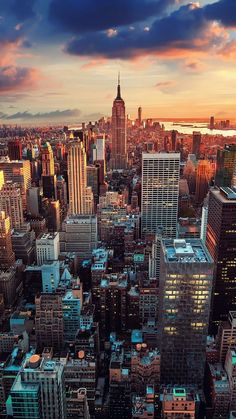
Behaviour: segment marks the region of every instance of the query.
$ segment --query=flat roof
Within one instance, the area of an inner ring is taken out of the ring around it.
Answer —
[[[167,262],[171,262],[176,263],[176,262],[187,263],[213,263],[212,259],[209,253],[202,240],[198,239],[192,239],[164,239],[163,244],[166,260]]]

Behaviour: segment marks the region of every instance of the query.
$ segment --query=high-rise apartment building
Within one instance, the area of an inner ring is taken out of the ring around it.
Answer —
[[[179,184],[180,160],[180,153],[143,153],[142,158],[142,234],[144,237],[146,233],[158,233],[159,227],[163,227],[163,233],[168,237],[176,237],[176,232],[178,208]]]
[[[161,254],[159,305],[159,320],[160,336],[161,358],[161,382],[164,384],[192,384],[202,386],[203,382],[206,351],[206,343],[208,331],[213,274],[213,261],[207,249],[200,239],[176,240],[168,239],[164,239],[162,243]]]
[[[31,169],[30,162],[29,160],[15,161],[10,161],[10,160],[6,158],[0,160],[0,170],[3,170],[4,174],[5,182],[10,181],[14,183],[18,184],[21,190],[23,209],[26,209],[26,193],[28,188],[30,188],[31,184]]]
[[[127,161],[126,138],[126,118],[125,103],[121,96],[120,79],[118,79],[117,95],[113,103],[112,114],[112,151],[110,163],[111,169],[125,169],[127,165]]]
[[[11,230],[10,216],[6,216],[6,215],[4,211],[0,211],[0,269],[4,270],[7,269],[12,266],[15,261],[15,257],[14,253],[12,249]]]
[[[193,153],[196,157],[197,160],[200,156],[200,152],[201,138],[201,132],[199,132],[195,131],[194,133],[193,131],[192,146],[192,155]]]
[[[69,146],[68,155],[68,175],[69,197],[69,213],[78,215],[79,214],[93,214],[93,196],[91,188],[87,186],[86,151],[84,145],[82,141],[78,140],[79,141],[72,141]]]
[[[37,261],[38,265],[42,265],[45,261],[49,261],[58,260],[60,249],[59,234],[60,233],[56,232],[54,233],[42,233],[36,240],[36,247]]]
[[[11,222],[11,227],[16,229],[20,229],[23,225],[24,222],[23,213],[22,198],[20,189],[16,183],[10,182],[6,182],[0,191],[0,211],[4,211],[10,218]]]
[[[212,314],[211,318],[213,322],[217,324],[221,319],[226,321],[229,311],[236,311],[236,290],[235,277],[236,261],[235,257],[236,239],[236,193],[230,188],[225,187],[218,189],[211,189],[209,195],[208,220],[206,242],[207,247],[215,263],[214,288]]]
[[[236,169],[236,144],[225,144],[224,149],[222,150],[218,150],[217,153],[217,161],[215,181],[215,185],[219,187],[231,187],[234,181],[234,173]]]

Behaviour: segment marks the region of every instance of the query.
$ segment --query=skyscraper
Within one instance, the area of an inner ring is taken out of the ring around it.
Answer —
[[[11,230],[10,217],[6,215],[4,211],[1,211],[0,214],[0,269],[4,270],[5,269],[9,268],[15,261],[15,257],[14,253],[12,249]]]
[[[201,132],[194,131],[193,133],[192,146],[192,154],[194,154],[198,160],[199,156],[200,158],[200,153],[201,137]]]
[[[161,382],[165,384],[193,384],[202,386],[203,382],[209,317],[214,263],[206,247],[200,239],[176,240],[168,239],[164,239],[162,243],[161,254],[159,305],[159,319],[161,354]]]
[[[16,229],[20,229],[24,223],[23,212],[22,200],[20,188],[19,189],[18,185],[12,182],[6,182],[0,191],[0,211],[5,211],[6,214],[9,215],[11,222],[11,227]]]
[[[112,114],[112,153],[110,163],[111,169],[125,169],[127,165],[126,137],[126,118],[125,103],[121,96],[120,77],[118,78],[117,95],[113,103]]]
[[[196,178],[196,186],[195,199],[198,204],[202,204],[208,192],[209,188],[210,181],[212,176],[212,170],[211,163],[207,160],[199,160],[197,165]]]
[[[140,127],[142,123],[142,107],[139,107],[138,110],[138,123]]]
[[[10,160],[21,160],[22,158],[22,144],[20,139],[13,139],[8,142],[8,155]]]
[[[226,320],[229,311],[236,311],[236,288],[235,279],[236,261],[235,257],[236,239],[236,193],[230,188],[221,188],[219,189],[211,189],[209,196],[208,219],[206,242],[209,251],[216,265],[215,271],[212,316],[213,323],[217,323],[221,320]]]
[[[81,140],[71,142],[69,146],[68,157],[68,173],[69,195],[69,214],[93,214],[93,196],[91,188],[87,186],[87,178],[86,157],[86,153],[84,145]]]
[[[179,183],[180,161],[180,153],[143,153],[142,158],[142,233],[143,237],[147,233],[156,233],[159,231],[159,227],[163,227],[163,234],[167,237],[176,237],[176,231],[178,207]]]
[[[218,150],[217,153],[217,163],[215,181],[215,185],[219,187],[231,187],[233,183],[234,173],[236,169],[236,144],[226,144],[223,150]]]
[[[42,160],[42,176],[51,176],[55,174],[54,164],[54,160],[53,153],[51,145],[47,142],[44,144],[43,144],[41,152]]]

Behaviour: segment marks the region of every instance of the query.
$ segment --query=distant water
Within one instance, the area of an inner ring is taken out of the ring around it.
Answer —
[[[217,129],[211,130],[209,129],[207,124],[205,123],[193,122],[186,122],[181,123],[177,122],[178,123],[172,122],[165,122],[159,121],[162,126],[162,123],[165,127],[165,130],[168,131],[172,130],[176,130],[180,133],[185,134],[192,134],[194,130],[195,131],[199,131],[203,134],[216,135],[221,135],[226,137],[235,136],[236,136],[236,130],[221,130]]]

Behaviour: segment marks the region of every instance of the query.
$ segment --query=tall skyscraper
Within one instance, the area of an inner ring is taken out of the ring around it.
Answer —
[[[20,189],[16,183],[10,182],[6,182],[0,191],[0,211],[4,211],[10,217],[11,223],[11,227],[16,229],[20,229],[23,225],[24,222],[23,213],[22,198]]]
[[[196,176],[196,184],[195,199],[198,204],[202,204],[208,192],[209,188],[210,181],[212,176],[212,170],[211,163],[207,160],[199,160],[197,165]]]
[[[138,123],[140,127],[142,123],[142,107],[139,107],[138,110]]]
[[[223,150],[218,150],[217,153],[217,163],[215,181],[215,185],[219,187],[231,187],[234,182],[233,177],[234,179],[234,173],[236,169],[236,144],[226,144]]]
[[[6,215],[4,211],[1,211],[0,214],[0,269],[5,270],[3,269],[8,269],[15,261],[15,257],[14,253],[12,249],[11,230],[11,228],[10,217]]]
[[[213,297],[212,318],[213,323],[217,323],[221,320],[226,320],[229,311],[236,311],[236,286],[235,279],[236,261],[235,257],[236,239],[236,193],[230,188],[221,188],[219,189],[211,189],[209,196],[208,219],[206,242],[209,251],[215,263],[214,293]]]
[[[54,160],[53,151],[51,145],[47,142],[44,144],[43,145],[41,150],[42,162],[42,176],[51,176],[55,174],[54,164]]]
[[[117,95],[113,103],[112,114],[112,153],[110,163],[111,169],[125,169],[127,165],[127,161],[126,138],[126,118],[125,103],[121,96],[120,77],[118,78]]]
[[[176,240],[168,239],[164,239],[162,243],[161,254],[159,302],[159,319],[161,354],[161,382],[164,384],[193,384],[202,386],[203,382],[206,351],[206,346],[210,308],[214,263],[206,247],[200,239]]]
[[[201,137],[201,132],[194,131],[193,133],[192,146],[192,154],[194,154],[198,160],[199,156],[200,158],[200,153]]]
[[[167,237],[176,237],[176,233],[178,206],[179,186],[180,158],[180,153],[143,153],[142,158],[142,233],[143,237],[147,233],[156,233],[159,231],[159,227],[163,227],[163,234]]]
[[[69,203],[69,214],[92,214],[94,205],[93,202],[93,196],[91,188],[87,186],[87,174],[86,157],[86,153],[85,148],[81,140],[71,142],[69,146],[68,157],[68,169]]]
[[[21,160],[22,158],[22,144],[20,139],[13,139],[8,142],[8,155],[10,160]]]

